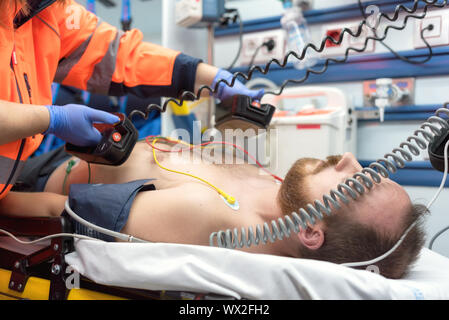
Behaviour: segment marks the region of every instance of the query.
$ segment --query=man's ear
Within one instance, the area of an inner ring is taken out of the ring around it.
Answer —
[[[306,247],[311,250],[316,250],[320,248],[324,242],[324,233],[322,229],[316,226],[312,227],[308,226],[306,229],[301,231],[298,235],[298,237],[301,243]]]

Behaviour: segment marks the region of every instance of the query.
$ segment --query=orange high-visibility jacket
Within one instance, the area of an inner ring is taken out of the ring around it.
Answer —
[[[130,93],[145,97],[152,96],[178,96],[182,90],[192,90],[197,66],[200,61],[175,51],[142,41],[143,36],[141,32],[135,29],[125,33],[106,23],[72,0],[64,4],[54,3],[42,10],[31,8],[31,19],[25,19],[13,12],[10,13],[10,27],[0,27],[0,77],[2,81],[0,88],[0,100],[38,105],[48,105],[52,103],[51,84],[55,82],[100,94],[119,95]],[[9,192],[26,160],[40,146],[43,136],[41,134],[0,146],[0,200]]]

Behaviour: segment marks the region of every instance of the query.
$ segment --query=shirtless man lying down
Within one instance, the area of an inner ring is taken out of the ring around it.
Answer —
[[[86,162],[79,161],[67,172],[68,161],[75,159],[68,156],[58,160],[56,169],[47,173],[37,190],[45,193],[35,193],[36,203],[20,203],[21,192],[15,192],[8,205],[0,208],[1,212],[11,215],[58,215],[62,212],[69,188],[74,197],[71,201],[72,209],[87,220],[148,241],[209,245],[209,237],[212,232],[240,227],[256,226],[299,210],[315,200],[320,200],[340,183],[362,169],[353,155],[348,153],[323,160],[306,158],[298,160],[291,168],[281,183],[270,175],[262,174],[259,168],[250,164],[216,165],[203,157],[199,164],[169,153],[156,151],[157,159],[162,166],[201,177],[238,199],[239,210],[232,209],[215,190],[205,183],[194,178],[162,169],[155,162],[151,146],[145,141],[139,141],[130,157],[123,165],[116,167],[91,164],[89,170]],[[333,214],[284,240],[242,249],[249,252],[324,260],[336,263],[363,261],[378,257],[390,249],[410,225],[417,220],[421,222],[425,207],[413,205],[404,189],[390,179],[383,179],[372,190],[338,210],[333,210]],[[377,263],[380,273],[389,278],[402,278],[416,258],[424,242],[424,233],[420,222],[409,233],[397,250],[387,258]],[[154,185],[153,191],[142,191],[143,185]],[[167,144],[157,142],[155,147],[167,149]]]

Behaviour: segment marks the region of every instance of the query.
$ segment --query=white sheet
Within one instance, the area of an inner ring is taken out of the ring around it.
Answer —
[[[326,262],[258,254],[251,254],[234,250],[201,246],[154,243],[149,244],[111,243],[88,240],[76,240],[76,251],[66,256],[66,261],[81,274],[100,284],[151,290],[170,290],[203,293],[213,293],[237,298],[258,299],[449,299],[449,259],[436,253],[424,248],[418,260],[408,278],[399,280],[387,279],[377,274],[362,270],[356,270]]]

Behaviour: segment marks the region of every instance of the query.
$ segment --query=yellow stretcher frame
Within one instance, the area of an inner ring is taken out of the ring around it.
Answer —
[[[11,271],[0,268],[0,300],[49,300],[50,284],[50,280],[37,277],[29,277],[26,285],[22,293],[10,289],[8,287],[12,272]],[[66,300],[128,300],[124,298],[90,290],[81,288],[79,289],[71,289],[68,294]]]

